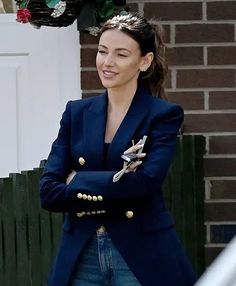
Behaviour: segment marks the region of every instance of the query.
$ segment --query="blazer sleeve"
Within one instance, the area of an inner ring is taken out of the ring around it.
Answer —
[[[162,114],[153,118],[148,137],[148,143],[147,154],[142,165],[138,167],[136,172],[125,173],[119,181],[114,183],[112,179],[116,171],[81,171],[76,174],[68,186],[65,183],[66,178],[70,171],[70,163],[69,159],[70,155],[69,145],[70,131],[70,104],[69,102],[62,118],[60,130],[57,138],[53,145],[42,177],[40,183],[40,194],[42,207],[51,211],[61,211],[61,212],[96,209],[109,209],[118,204],[121,205],[131,201],[138,203],[155,192],[159,191],[167,173],[172,159],[176,138],[183,120],[183,111],[181,107],[177,105],[168,104],[168,106]],[[90,201],[79,196],[78,193],[93,197],[102,198],[102,200]]]

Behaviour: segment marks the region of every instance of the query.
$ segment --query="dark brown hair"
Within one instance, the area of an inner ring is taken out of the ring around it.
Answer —
[[[132,38],[139,44],[142,56],[145,56],[148,52],[153,52],[154,58],[150,67],[144,72],[140,72],[138,80],[138,85],[143,87],[147,89],[155,96],[165,99],[167,99],[164,91],[163,84],[167,74],[168,68],[165,59],[165,51],[163,30],[162,27],[153,20],[148,20],[144,18],[137,14],[132,14],[130,13],[126,15],[121,15],[115,16],[105,22],[101,29],[100,35],[106,30],[113,29],[117,29],[123,32],[128,35]]]

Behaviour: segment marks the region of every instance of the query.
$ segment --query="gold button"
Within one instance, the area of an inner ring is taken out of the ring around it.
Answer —
[[[105,227],[103,225],[99,227],[97,231],[100,235],[101,234],[105,232]]]
[[[87,200],[87,196],[88,195],[84,194],[82,196],[84,200]]]
[[[88,212],[85,214],[90,215],[91,215],[91,212]]]
[[[83,197],[82,193],[78,193],[77,196],[78,199],[81,199]]]
[[[95,196],[92,197],[92,198],[95,203],[97,201],[97,197]]]
[[[127,219],[128,218],[132,218],[134,215],[135,214],[131,211],[127,211],[126,214]]]
[[[90,195],[88,195],[87,198],[90,202],[92,200],[92,196]]]
[[[77,217],[81,217],[85,214],[82,212],[80,213],[76,213]]]
[[[103,201],[103,197],[100,195],[96,198],[100,201]]]
[[[79,157],[79,159],[78,160],[80,165],[84,165],[85,163],[85,159],[83,157]]]

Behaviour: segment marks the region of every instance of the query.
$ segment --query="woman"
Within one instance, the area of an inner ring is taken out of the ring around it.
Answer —
[[[162,86],[167,70],[163,56],[163,43],[161,29],[156,25],[137,15],[130,14],[125,16],[117,16],[107,21],[102,28],[96,60],[98,73],[106,92],[97,97],[69,102],[63,115],[59,134],[52,147],[40,184],[40,191],[42,207],[50,211],[66,213],[61,244],[54,266],[51,272],[48,285],[53,286],[63,285],[82,286],[96,285],[137,286],[189,286],[194,284],[195,277],[173,228],[173,221],[164,204],[161,188],[171,162],[177,134],[183,120],[183,112],[180,106],[169,103],[165,100]],[[139,159],[132,163],[123,163],[122,153],[136,153]],[[145,134],[147,138],[145,147],[140,140]]]

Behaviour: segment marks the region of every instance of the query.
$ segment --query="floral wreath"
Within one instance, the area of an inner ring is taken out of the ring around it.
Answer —
[[[98,35],[100,24],[115,14],[127,14],[128,10],[125,0],[15,0],[18,8],[17,11],[17,16],[16,20],[21,23],[29,23],[38,29],[42,26],[50,26],[59,27],[71,25],[76,18],[77,21],[78,30],[86,31],[95,36]]]

